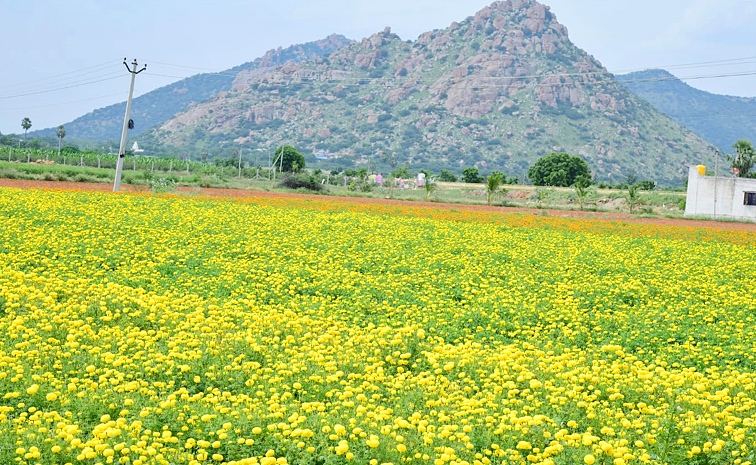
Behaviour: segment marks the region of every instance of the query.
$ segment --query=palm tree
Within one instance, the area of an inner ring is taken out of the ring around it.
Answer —
[[[756,161],[756,152],[750,141],[746,140],[738,140],[733,146],[737,154],[732,161],[732,167],[736,170],[739,177],[746,177]]]
[[[59,125],[57,129],[56,134],[59,140],[58,155],[60,158],[61,148],[62,138],[64,138],[66,134],[66,133],[65,129],[63,125]],[[49,154],[48,157],[49,159]]]
[[[31,121],[28,117],[24,117],[21,124],[24,131],[24,144],[26,144],[26,136],[28,129],[32,128],[32,123]]]
[[[486,178],[486,185],[487,201],[488,205],[491,205],[493,199],[498,193],[503,184],[504,180],[504,175],[501,173],[493,173]]]

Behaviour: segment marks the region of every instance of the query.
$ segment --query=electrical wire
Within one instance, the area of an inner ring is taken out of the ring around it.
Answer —
[[[124,76],[121,72],[120,74],[114,76],[91,81],[50,89],[7,96],[0,96],[0,100],[3,100],[27,96],[53,92],[61,90],[79,87],[93,84],[110,80],[121,78]]]
[[[10,87],[25,87],[31,84],[39,82],[48,81],[52,79],[57,79],[63,76],[68,76],[74,74],[90,74],[94,69],[103,68],[107,68],[115,66],[112,60],[110,60],[96,65],[89,66],[72,71],[69,71],[65,73],[58,74],[44,78],[36,79],[30,81],[26,81],[15,84],[7,84],[0,86],[0,89],[4,89]]]
[[[97,100],[110,97],[117,96],[126,96],[129,92],[120,92],[88,98],[65,102],[33,106],[14,108],[0,108],[0,112],[7,111],[17,111],[29,109],[45,108],[59,106],[67,105],[84,102]]]
[[[77,70],[19,84],[0,86],[0,90],[12,87],[21,87],[12,94],[6,95],[0,94],[0,100],[5,100],[53,92],[90,85],[119,78],[125,75],[120,71],[107,71],[114,66],[112,60]],[[382,84],[387,87],[396,87],[408,82],[417,83],[433,83],[440,79],[429,78],[421,79],[409,77],[405,79],[380,77],[381,78],[357,77],[324,78],[320,76],[294,76],[294,80],[300,81],[335,82],[347,82],[351,81],[360,85],[375,84]],[[567,73],[538,74],[519,76],[491,76],[477,77],[478,81],[483,80],[508,81],[534,79],[543,80],[554,77],[568,77],[597,76],[608,79],[613,79],[616,73],[602,70]],[[756,75],[756,71],[742,71],[727,73],[705,74],[678,77],[668,76],[622,80],[621,83],[638,83],[683,80],[717,79],[722,78]],[[750,64],[756,62],[756,56],[706,61],[664,66],[669,69],[687,69],[699,67],[712,67]],[[237,77],[239,73],[225,71],[217,72],[204,68],[160,62],[150,62],[159,66],[207,71],[215,75]],[[484,88],[505,88],[513,85],[498,83],[480,84],[470,87],[472,91]],[[184,76],[147,72],[146,75],[183,80],[194,75]],[[266,76],[272,79],[286,78],[291,79],[292,75],[282,75],[274,71]],[[43,83],[57,78],[59,82],[44,84],[35,88],[34,84]],[[62,86],[60,81],[73,81],[69,84]],[[92,70],[106,73],[92,75]],[[74,103],[90,100],[85,99],[69,102]],[[32,88],[28,91],[23,90],[23,86]],[[445,76],[453,79],[448,72]],[[48,85],[58,85],[50,89]],[[87,76],[76,76],[84,73]],[[38,108],[43,106],[25,108]],[[291,81],[284,84],[289,85]]]

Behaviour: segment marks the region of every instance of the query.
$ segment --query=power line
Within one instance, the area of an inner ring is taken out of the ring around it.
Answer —
[[[41,105],[13,108],[0,108],[0,112],[7,111],[17,111],[30,109],[45,108],[67,105],[89,101],[99,100],[99,99],[121,95],[124,95],[124,92],[120,92],[116,93],[110,94],[100,96],[77,100],[72,101]]]
[[[24,87],[20,87],[13,89],[0,90],[0,97],[11,95],[22,94],[46,90],[93,81],[99,79],[114,76],[120,74],[118,71],[113,71],[113,69],[109,69],[81,76],[72,76],[58,80],[54,82],[48,82],[31,85]]]
[[[428,83],[435,82],[446,77],[451,79],[450,72],[438,79],[430,78],[421,79],[409,77],[405,79],[394,77],[384,77],[376,78],[353,76],[337,78],[324,78],[320,76],[288,76],[272,71],[267,77],[273,79],[279,79],[283,77],[300,81],[314,81],[337,82],[353,81],[359,84],[380,83],[393,87],[402,85],[408,82],[419,83]],[[81,81],[66,85],[25,92],[20,89],[15,94],[7,95],[0,95],[0,100],[4,100],[53,92],[90,85],[119,78],[122,74],[110,72],[97,76],[88,75],[86,80]],[[555,77],[599,76],[612,79],[616,73],[611,73],[604,69],[594,71],[588,71],[569,73],[561,73],[539,74],[519,76],[480,76],[478,80],[491,81],[535,79],[542,80]],[[756,71],[743,71],[728,73],[706,74],[677,77],[671,76],[622,80],[621,83],[647,82],[660,82],[678,79],[683,80],[717,79],[721,78],[749,76],[756,75]],[[665,66],[665,68],[677,68],[682,69],[698,67],[712,67],[751,64],[756,56],[697,62]],[[77,70],[27,82],[23,84],[0,86],[0,88],[29,85],[63,77],[62,81],[80,79],[77,75],[89,70],[98,69],[105,72],[112,65],[110,61]],[[471,91],[483,88],[505,88],[513,85],[508,83],[483,83],[470,87]],[[208,69],[169,63],[156,62],[160,65],[169,67],[213,71]],[[180,76],[168,74],[152,73],[144,73],[153,76],[174,79],[186,79],[193,76]],[[212,73],[220,76],[236,77],[240,73],[223,71]],[[70,102],[74,103],[89,100],[85,99]],[[22,109],[40,107],[27,107]]]
[[[607,76],[615,75],[620,72],[631,72],[633,69],[621,70],[611,73],[604,69],[596,71],[589,71],[569,73],[558,73],[517,76],[490,76],[478,77],[478,80],[527,79],[546,79],[550,77]],[[93,79],[90,73],[87,80],[53,88],[25,91],[19,89],[16,94],[0,96],[2,100],[53,92],[61,90],[89,85],[117,78],[120,74],[109,73],[100,75],[100,79]],[[334,82],[355,81],[373,83],[385,82],[389,83],[410,82],[426,83],[438,81],[435,79],[417,79],[409,78],[402,80],[395,78],[348,77],[323,79],[322,77],[300,76],[297,80],[324,81]],[[668,65],[661,67],[683,69],[695,67],[704,67],[725,66],[749,64],[756,60],[756,56]],[[654,82],[678,79],[683,80],[691,80],[708,79],[754,75],[756,72],[746,72],[721,73],[709,75],[701,75],[678,77],[667,77],[625,80],[624,83],[641,82]],[[28,87],[32,84],[43,82],[62,77],[66,80],[81,79],[75,75],[94,69],[113,67],[112,62],[109,61],[77,70],[19,84],[0,86],[1,88],[24,86]],[[235,77],[240,73],[221,71],[216,72],[210,69],[184,65],[160,62],[155,63],[167,67],[201,70],[222,76]],[[153,76],[174,79],[185,79],[195,75],[181,76],[169,74],[145,73]],[[473,88],[502,87],[506,84],[482,84]],[[649,68],[639,68],[635,70],[643,70]]]
[[[665,69],[673,69],[695,67],[708,67],[711,65],[720,65],[725,66],[747,64],[753,63],[756,59],[756,55],[747,57],[710,61],[696,62],[683,64],[659,66],[643,68],[632,70],[618,70],[618,72],[623,72],[642,71],[648,69],[662,68]]]
[[[0,100],[4,100],[8,99],[40,94],[53,92],[61,90],[79,87],[93,84],[105,81],[116,79],[123,76],[118,75],[92,81],[60,87],[52,89],[44,90],[13,95],[7,96],[0,96]]]
[[[100,68],[115,67],[111,59],[105,62],[95,65],[56,75],[38,79],[27,81],[21,83],[13,84],[8,84],[0,86],[0,89],[11,87],[25,87],[29,84],[55,79],[59,78],[63,76],[68,76],[74,74],[90,74],[92,69]]]

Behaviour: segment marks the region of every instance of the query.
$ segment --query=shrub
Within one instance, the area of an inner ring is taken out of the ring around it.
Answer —
[[[280,186],[291,189],[304,189],[317,192],[323,191],[324,187],[312,176],[304,175],[299,176],[287,176],[282,179]]]
[[[439,176],[438,175],[438,180],[444,182],[457,182],[458,178],[455,174],[450,171],[446,170],[441,170],[441,172]]]

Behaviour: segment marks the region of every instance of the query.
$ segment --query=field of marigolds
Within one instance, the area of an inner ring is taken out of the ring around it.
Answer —
[[[0,189],[0,464],[434,464],[756,464],[756,236],[752,233],[448,210],[278,198],[214,199],[198,197]]]

